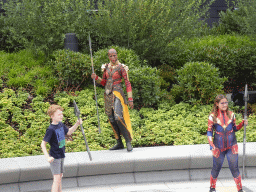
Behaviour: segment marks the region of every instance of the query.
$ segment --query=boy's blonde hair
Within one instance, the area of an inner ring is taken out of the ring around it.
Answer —
[[[61,106],[53,104],[54,105],[51,105],[48,109],[47,113],[50,117],[58,110],[64,111],[62,110],[64,110]]]

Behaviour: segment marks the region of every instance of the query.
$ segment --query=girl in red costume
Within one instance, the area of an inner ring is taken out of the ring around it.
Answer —
[[[131,141],[132,139],[132,132],[130,119],[127,104],[133,109],[132,87],[128,77],[127,71],[128,73],[128,67],[118,61],[117,57],[117,53],[115,49],[111,49],[108,51],[108,55],[110,63],[102,65],[103,74],[103,78],[99,77],[94,73],[90,76],[95,79],[97,83],[105,87],[105,91],[104,95],[105,101],[105,111],[108,116],[111,125],[115,135],[116,139],[118,143],[109,150],[116,150],[124,148],[120,135],[122,134],[126,141],[127,151],[132,151]],[[124,80],[128,97],[128,103],[124,94],[121,83],[123,78]]]
[[[247,120],[243,120],[239,125],[236,125],[236,120],[235,116],[233,112],[229,111],[227,98],[223,95],[218,95],[215,99],[212,111],[209,116],[208,123],[208,129],[207,133],[208,139],[213,156],[213,167],[211,172],[210,181],[210,192],[215,192],[216,184],[218,175],[222,167],[224,160],[225,156],[227,156],[228,164],[229,162],[229,167],[234,178],[237,188],[238,192],[243,192],[242,188],[241,177],[238,167],[238,147],[235,132],[239,130],[243,127],[244,123],[247,125],[248,124]],[[213,138],[213,132],[215,132],[214,139]]]

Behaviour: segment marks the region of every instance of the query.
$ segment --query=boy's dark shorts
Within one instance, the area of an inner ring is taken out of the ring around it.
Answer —
[[[60,158],[62,159],[54,159],[52,163],[50,163],[50,168],[53,175],[58,174],[64,173],[64,158]]]

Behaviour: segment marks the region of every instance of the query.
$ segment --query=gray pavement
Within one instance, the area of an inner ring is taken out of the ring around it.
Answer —
[[[201,181],[192,181],[172,182],[168,182],[146,183],[135,183],[127,184],[105,185],[101,185],[88,187],[74,188],[69,188],[63,189],[63,192],[208,192],[209,190],[209,180],[203,180]],[[234,180],[232,179],[219,179],[217,182],[217,189],[216,187],[217,192],[237,192],[237,191]],[[246,179],[242,181],[244,191],[247,192],[256,192],[256,178],[252,179]]]

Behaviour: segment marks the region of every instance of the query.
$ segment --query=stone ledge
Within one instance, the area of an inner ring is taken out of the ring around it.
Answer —
[[[155,147],[134,148],[133,152],[127,152],[126,149],[115,151],[91,151],[93,161],[89,160],[87,152],[67,153],[66,156],[64,166],[65,171],[64,175],[64,179],[71,182],[72,186],[76,186],[96,185],[99,181],[114,182],[121,182],[135,183],[149,181],[153,179],[159,181],[195,180],[209,177],[212,166],[212,155],[208,144],[200,145],[169,146]],[[0,189],[7,189],[4,191],[10,191],[14,190],[18,187],[22,191],[29,191],[29,186],[36,186],[41,189],[43,184],[52,187],[49,183],[52,179],[52,175],[48,163],[43,155],[35,156],[23,157],[0,159]],[[256,143],[246,143],[246,178],[252,178],[256,177]],[[219,177],[230,177],[227,160],[225,159],[222,172]],[[239,162],[240,172],[242,172],[242,162],[243,144],[239,142]]]

